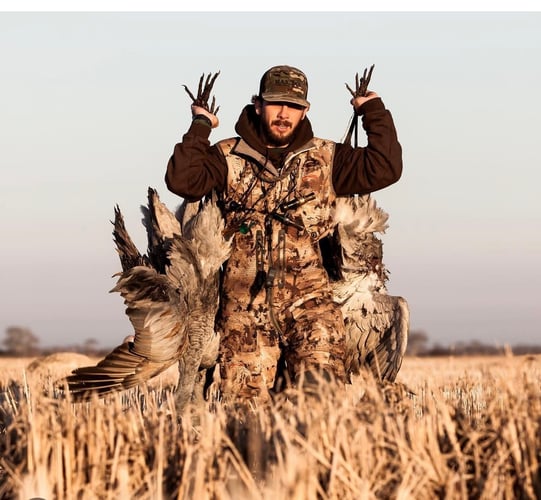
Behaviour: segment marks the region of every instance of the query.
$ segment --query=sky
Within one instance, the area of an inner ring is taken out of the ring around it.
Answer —
[[[370,87],[380,95],[393,116],[403,150],[404,173],[399,182],[373,195],[390,217],[384,241],[384,262],[390,272],[389,293],[402,296],[409,302],[412,330],[424,330],[432,342],[447,345],[475,340],[497,345],[541,342],[541,268],[540,133],[541,94],[541,12],[496,11],[251,11],[69,11],[56,10],[37,12],[31,8],[17,12],[8,7],[0,13],[0,235],[0,287],[0,341],[9,325],[30,328],[44,346],[73,345],[95,338],[103,348],[117,345],[132,331],[121,296],[112,292],[120,266],[112,238],[114,206],[120,205],[129,231],[142,253],[147,245],[140,211],[150,185],[173,210],[182,200],[166,190],[164,176],[168,158],[190,124],[190,101],[181,84],[196,88],[200,74],[221,71],[215,87],[221,126],[210,135],[213,142],[234,135],[235,119],[257,89],[261,74],[272,65],[287,64],[302,68],[309,80],[310,120],[317,136],[338,141],[343,139],[352,111],[345,83],[354,84],[355,73],[375,63]]]

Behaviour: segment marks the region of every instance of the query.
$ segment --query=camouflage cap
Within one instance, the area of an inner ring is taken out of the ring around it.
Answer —
[[[283,65],[273,67],[265,72],[260,81],[259,96],[266,101],[271,102],[287,102],[297,104],[307,108],[310,104],[307,100],[308,84],[306,76],[303,72],[296,68],[290,66]]]

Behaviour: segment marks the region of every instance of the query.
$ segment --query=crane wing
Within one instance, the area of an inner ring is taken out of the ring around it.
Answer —
[[[376,293],[353,309],[351,303],[344,315],[345,317],[347,346],[346,355],[346,366],[349,372],[358,373],[361,368],[366,367],[370,369],[375,377],[381,380],[393,382],[399,372],[406,349],[409,325],[409,309],[406,301],[402,297],[398,297]]]
[[[75,399],[86,399],[95,391],[101,396],[110,392],[128,389],[145,382],[164,371],[179,359],[187,348],[188,338],[184,320],[186,309],[176,288],[172,286],[167,277],[159,274],[153,269],[139,266],[129,270],[121,275],[113,291],[119,291],[125,300],[127,314],[133,326],[135,334],[133,342],[124,343],[116,348],[95,366],[78,368],[66,380],[69,389]]]

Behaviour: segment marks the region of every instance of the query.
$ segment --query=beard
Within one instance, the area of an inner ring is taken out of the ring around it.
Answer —
[[[270,125],[265,121],[261,121],[263,135],[265,139],[267,145],[271,147],[283,147],[289,145],[292,141],[294,136],[295,130],[292,126],[291,122],[284,120],[274,120]],[[277,133],[270,127],[275,126],[285,125],[289,127],[289,131],[285,133]]]

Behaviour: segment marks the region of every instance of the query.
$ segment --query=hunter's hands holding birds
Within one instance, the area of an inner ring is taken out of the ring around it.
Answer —
[[[363,104],[368,101],[372,99],[380,97],[376,92],[372,91],[367,91],[366,95],[362,96],[353,97],[350,101],[354,108],[357,113]]]
[[[350,102],[353,106],[357,114],[364,103],[372,99],[380,97],[376,92],[368,90],[368,85],[370,81],[374,65],[372,65],[369,70],[365,69],[361,78],[356,73],[355,82],[355,91],[346,83],[346,86],[352,96]]]

